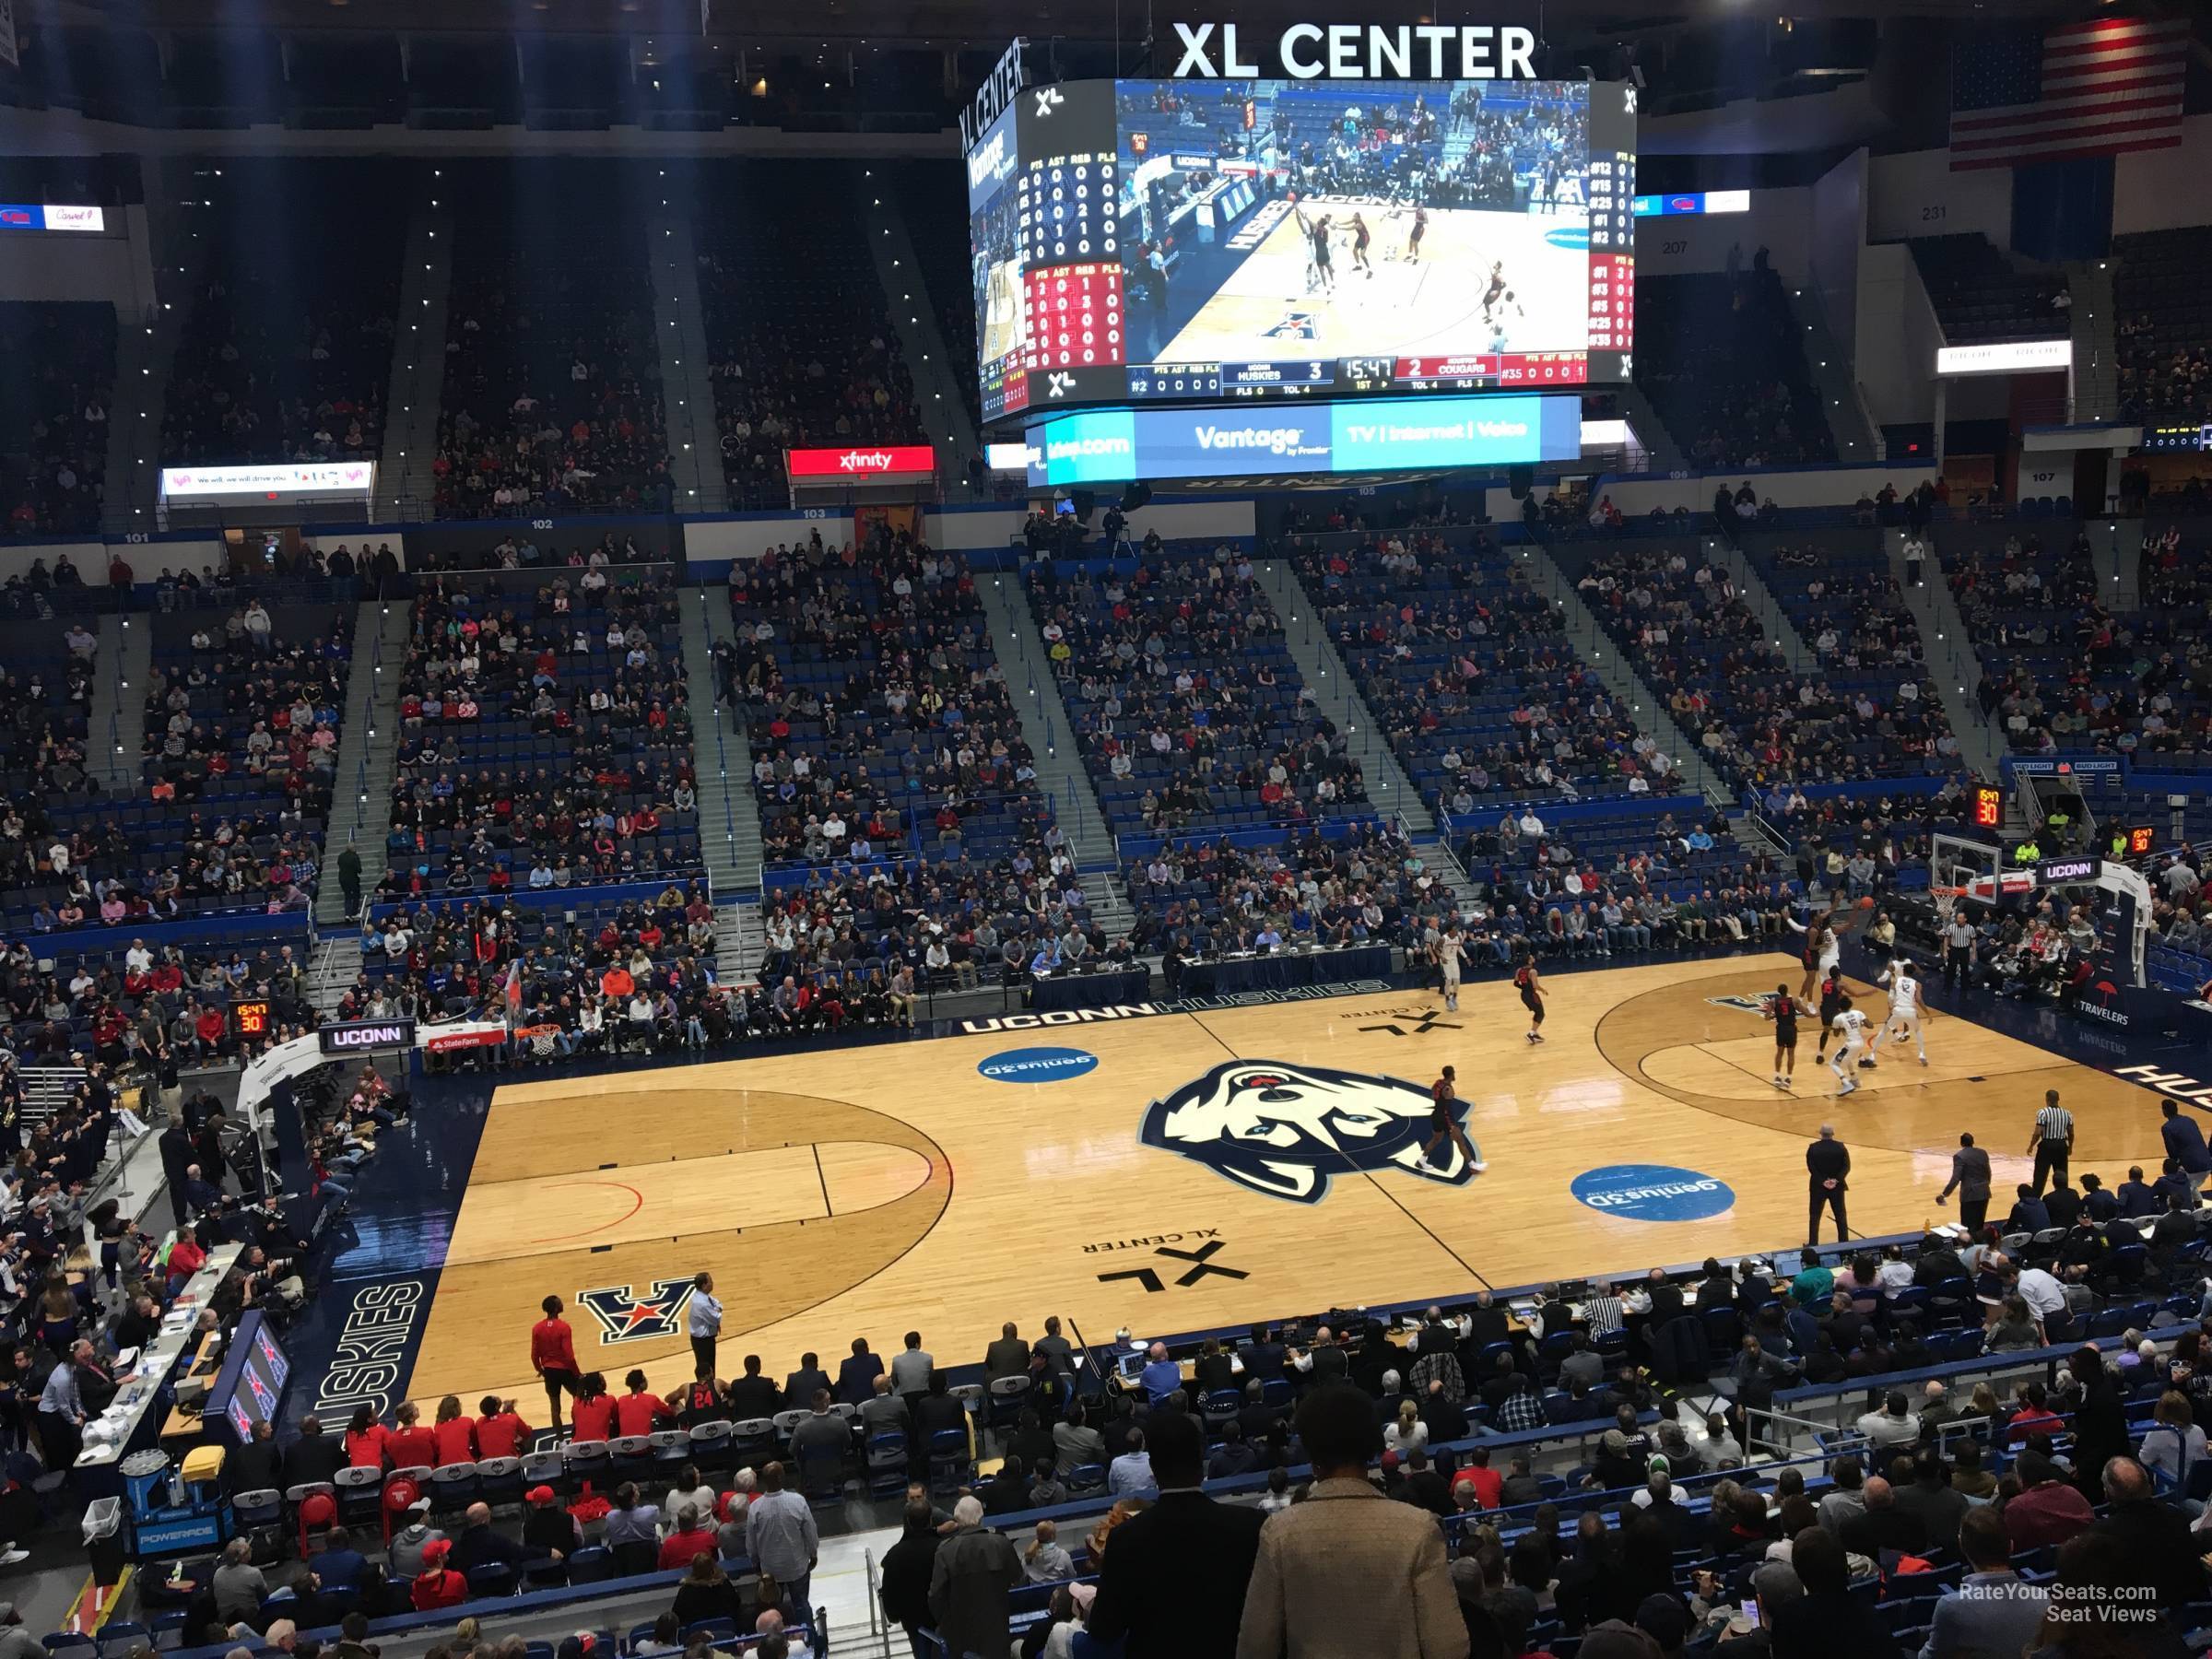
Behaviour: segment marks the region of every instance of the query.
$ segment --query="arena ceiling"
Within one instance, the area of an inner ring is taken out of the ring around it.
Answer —
[[[1054,39],[1140,46],[1149,26],[1165,41],[1175,18],[1266,28],[1356,13],[1359,21],[1384,21],[1371,6],[1332,9],[1307,0],[1191,0],[1163,6],[1142,0],[18,0],[18,21],[197,30],[233,29],[302,33],[358,31],[431,35],[631,35],[728,48],[773,43],[936,45],[982,49],[1021,34],[1039,43]],[[1470,20],[1523,23],[1586,37],[1610,36],[1624,41],[1767,13],[1745,0],[1677,0],[1665,8],[1611,0],[1496,0],[1458,13]],[[1790,0],[1790,20],[1987,19],[2097,14],[2100,7],[2071,0]],[[1406,22],[1431,21],[1408,10]],[[2137,5],[2133,11],[2169,9]]]

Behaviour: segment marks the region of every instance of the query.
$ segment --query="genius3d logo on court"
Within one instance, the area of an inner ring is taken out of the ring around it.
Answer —
[[[1183,1156],[1253,1190],[1277,1197],[1312,1204],[1326,1195],[1333,1175],[1395,1171],[1453,1185],[1465,1185],[1474,1171],[1454,1143],[1438,1148],[1439,1169],[1421,1167],[1420,1151],[1430,1135],[1431,1100],[1428,1089],[1401,1079],[1266,1060],[1240,1060],[1223,1064],[1150,1104],[1139,1130],[1142,1143]],[[1468,1103],[1454,1100],[1450,1110],[1463,1123]]]
[[[683,1311],[695,1284],[690,1277],[653,1280],[649,1294],[640,1297],[629,1285],[582,1290],[577,1299],[594,1315],[601,1328],[602,1340],[607,1345],[684,1335]]]

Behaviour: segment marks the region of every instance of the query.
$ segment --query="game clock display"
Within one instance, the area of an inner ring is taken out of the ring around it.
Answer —
[[[267,1034],[271,1020],[271,1005],[265,999],[235,1001],[231,1007],[231,1025],[233,1035],[241,1039],[256,1039]]]

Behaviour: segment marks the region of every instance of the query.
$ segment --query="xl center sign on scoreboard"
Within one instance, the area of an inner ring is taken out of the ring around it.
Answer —
[[[1172,77],[1022,86],[1018,42],[962,118],[984,418],[1124,401],[1266,400],[1577,387],[1627,380],[1632,335],[1636,89],[1624,83],[1535,80],[1532,30],[1500,25],[1299,24],[1274,33],[1206,22],[1176,24]]]

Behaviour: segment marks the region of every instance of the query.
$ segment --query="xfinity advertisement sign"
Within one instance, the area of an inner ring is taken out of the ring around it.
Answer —
[[[1269,407],[1120,408],[1072,413],[1028,429],[1028,477],[1034,487],[1078,486],[1143,480],[1324,473],[1349,474],[1444,468],[1489,468],[1578,458],[1582,453],[1579,397],[1529,394],[1449,398],[1390,399]]]

